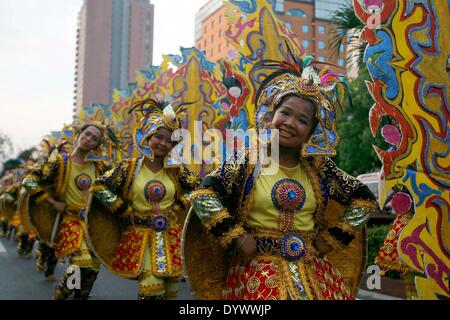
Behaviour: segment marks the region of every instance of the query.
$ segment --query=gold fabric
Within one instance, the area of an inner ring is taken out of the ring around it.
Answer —
[[[303,207],[301,211],[295,213],[294,229],[301,231],[312,231],[314,228],[314,213],[317,207],[317,203],[312,186],[308,179],[307,175],[303,166],[299,164],[295,167],[291,168],[280,166],[278,172],[272,175],[264,175],[266,168],[263,168],[261,174],[258,178],[255,184],[255,200],[254,205],[249,215],[245,225],[246,228],[255,229],[263,229],[278,230],[278,225],[277,223],[279,214],[278,210],[274,207],[270,196],[274,185],[279,181],[287,178],[295,180],[299,182],[304,187],[306,195],[306,199]]]

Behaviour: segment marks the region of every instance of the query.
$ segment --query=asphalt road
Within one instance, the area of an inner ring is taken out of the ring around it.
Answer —
[[[67,265],[59,263],[55,271],[56,281],[49,281],[45,279],[44,274],[37,271],[35,267],[35,250],[37,246],[37,241],[31,257],[22,257],[18,255],[15,243],[8,239],[4,238],[0,238],[0,300],[50,300],[53,292],[53,288],[62,276]],[[90,299],[95,300],[136,300],[138,289],[138,282],[121,278],[116,276],[110,272],[106,268],[102,267],[97,279],[92,290]],[[180,290],[177,299],[182,300],[190,300],[195,299],[191,296],[186,282],[180,282]]]
[[[59,263],[55,271],[56,281],[49,281],[45,279],[44,275],[36,270],[35,265],[35,250],[38,246],[36,241],[31,257],[22,257],[18,255],[15,243],[8,239],[4,238],[0,238],[0,300],[50,300],[54,287],[62,276],[68,264]],[[92,290],[90,299],[95,300],[137,300],[138,282],[131,280],[121,278],[111,273],[106,268],[102,267],[97,279]],[[357,300],[397,300],[400,298],[378,293],[374,291],[362,290],[358,291]],[[186,282],[181,281],[177,300],[194,300]]]

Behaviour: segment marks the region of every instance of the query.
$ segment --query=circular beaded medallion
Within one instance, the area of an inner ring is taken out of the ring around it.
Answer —
[[[155,231],[159,232],[160,231],[166,230],[168,226],[168,218],[165,216],[156,216],[152,218],[152,227]]]
[[[284,211],[300,211],[304,205],[306,196],[304,187],[297,181],[292,179],[282,179],[275,184],[272,189],[271,195],[273,203],[277,210]]]
[[[159,181],[155,180],[151,180],[145,185],[144,192],[145,197],[147,201],[160,201],[164,198],[166,191],[165,186]]]
[[[89,175],[82,173],[75,177],[75,184],[80,191],[84,191],[89,189],[91,185],[92,181]]]
[[[294,233],[291,233],[284,236],[281,240],[281,255],[287,260],[292,261],[297,260],[303,256],[306,252],[306,247],[304,239],[298,234]]]

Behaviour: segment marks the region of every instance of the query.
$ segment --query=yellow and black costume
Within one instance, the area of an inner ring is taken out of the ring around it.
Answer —
[[[150,110],[144,114],[135,132],[135,146],[143,156],[122,161],[117,167],[95,181],[92,189],[93,197],[88,213],[88,225],[89,239],[97,255],[108,268],[115,274],[122,277],[139,280],[139,299],[170,299],[176,296],[178,289],[178,282],[182,274],[182,265],[180,251],[181,232],[189,205],[184,195],[199,185],[199,177],[169,155],[164,159],[164,167],[156,173],[145,166],[145,159],[152,159],[154,155],[147,142],[162,126],[171,132],[180,126],[174,112],[168,113],[152,101]],[[143,101],[142,106],[147,105]]]
[[[110,169],[109,164],[103,160],[89,161],[84,165],[76,164],[67,153],[61,153],[50,157],[44,164],[30,173],[23,181],[23,185],[30,194],[29,207],[30,220],[41,240],[54,249],[57,258],[69,257],[71,265],[79,266],[81,273],[81,290],[75,290],[75,299],[87,299],[97,276],[101,264],[90,251],[85,238],[86,234],[84,216],[88,201],[87,195],[92,182],[98,177]],[[66,286],[66,281],[72,274],[74,268],[68,268],[60,284],[56,289],[54,295],[54,299],[65,299],[74,291]],[[46,200],[50,196],[65,202],[67,207],[61,217]]]
[[[303,61],[297,58],[296,66],[286,63],[262,83],[257,94],[256,119],[260,132],[270,126],[271,116],[286,96],[293,95],[315,102],[317,126],[307,142],[301,148],[298,166],[291,168],[282,167],[274,174],[266,174],[269,167],[263,161],[251,162],[248,150],[235,152],[228,160],[204,179],[200,188],[190,195],[193,211],[189,214],[183,236],[183,248],[186,270],[191,288],[197,297],[203,299],[242,299],[246,300],[275,299],[309,300],[316,299],[354,299],[354,294],[364,268],[366,256],[365,224],[371,211],[376,207],[375,197],[366,186],[337,167],[329,157],[335,153],[334,149],[337,139],[335,128],[334,102],[323,88],[326,84],[320,82],[320,77],[311,66],[303,65]],[[234,241],[244,234],[252,235],[257,244],[256,254],[249,263],[245,260],[235,246]],[[259,143],[271,143],[270,139]],[[334,249],[329,252],[324,247]]]

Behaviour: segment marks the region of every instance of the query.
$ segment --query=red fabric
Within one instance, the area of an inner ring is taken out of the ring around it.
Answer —
[[[64,257],[69,256],[75,253],[80,247],[83,235],[83,229],[82,222],[76,219],[72,219],[61,223],[56,239],[55,253],[57,257]]]
[[[288,288],[287,281],[291,281],[290,277],[285,277],[281,272],[277,260],[258,258],[253,260],[251,264],[243,265],[238,258],[233,261],[232,266],[229,272],[223,293],[223,298],[230,300],[262,300],[281,299],[285,297],[289,298],[287,292],[281,292],[283,288]],[[312,257],[311,261],[309,265],[313,272],[313,277],[308,279],[301,285],[306,286],[310,283],[314,283],[314,287],[310,285],[310,291],[315,293],[315,299],[346,300],[353,300],[355,299],[349,290],[343,278],[329,262],[323,259]],[[286,285],[280,285],[277,281],[284,281]]]
[[[137,229],[131,228],[124,233],[116,250],[116,255],[112,263],[114,270],[121,274],[137,275],[140,269],[143,260],[141,256],[142,256],[144,252],[145,238],[145,231],[141,231]]]
[[[182,268],[182,262],[180,249],[181,245],[181,234],[182,230],[181,226],[178,227],[169,229],[168,231],[170,239],[170,244],[169,249],[171,254],[173,267],[177,267]]]
[[[387,236],[377,256],[375,261],[377,265],[379,265],[384,272],[391,270],[397,271],[401,272],[406,270],[407,267],[402,262],[399,256],[397,249],[398,240],[400,235],[404,228],[410,220],[410,214],[401,214],[403,215],[398,215],[394,221],[390,231]]]

